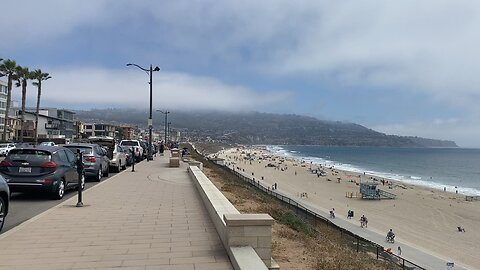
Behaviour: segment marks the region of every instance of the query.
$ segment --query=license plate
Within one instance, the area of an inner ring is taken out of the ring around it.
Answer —
[[[33,168],[29,167],[19,167],[19,173],[31,173],[31,169]]]

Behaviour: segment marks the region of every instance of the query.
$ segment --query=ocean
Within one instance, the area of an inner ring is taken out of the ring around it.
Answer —
[[[445,186],[448,191],[455,192],[457,189],[460,194],[480,196],[480,149],[454,148],[399,148],[377,147],[348,147],[326,146],[292,146],[268,146],[269,150],[277,154],[319,164],[325,164],[343,170],[374,175],[378,177],[392,179],[411,184],[419,185],[442,190]]]

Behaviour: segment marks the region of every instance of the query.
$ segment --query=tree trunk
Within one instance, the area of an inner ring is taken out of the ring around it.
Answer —
[[[7,141],[8,120],[10,107],[11,100],[12,82],[12,75],[10,75],[8,76],[7,93],[7,99],[5,115],[4,126],[3,141]]]
[[[39,80],[38,83],[37,101],[36,107],[35,118],[35,125],[34,142],[36,146],[38,143],[38,120],[40,103],[41,91],[41,80]]]
[[[24,136],[24,131],[25,115],[26,97],[27,80],[25,79],[23,80],[22,81],[22,96],[21,115],[21,121],[20,130],[20,134],[19,138],[20,142],[23,142]]]

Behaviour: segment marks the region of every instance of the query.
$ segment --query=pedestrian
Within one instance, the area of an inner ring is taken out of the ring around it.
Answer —
[[[401,256],[402,254],[402,250],[400,246],[398,246],[398,255]]]

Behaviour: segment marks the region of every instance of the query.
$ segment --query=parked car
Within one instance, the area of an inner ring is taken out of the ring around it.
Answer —
[[[13,143],[3,143],[5,144],[0,144],[0,156],[6,156],[10,150],[16,148],[15,144]]]
[[[84,165],[85,176],[97,181],[101,181],[101,177],[108,176],[109,172],[109,160],[106,152],[101,146],[97,144],[85,143],[71,143],[62,147],[69,149],[76,154],[79,149],[83,153],[83,157]]]
[[[92,143],[94,143],[106,148],[107,154],[108,159],[109,157],[109,166],[111,171],[118,172],[123,169],[126,169],[127,163],[127,157],[124,149],[116,142],[114,138],[105,136],[92,136],[87,139]]]
[[[42,146],[55,146],[57,145],[53,142],[49,141],[47,142],[43,142],[38,145]]]
[[[125,148],[133,149],[136,162],[142,161],[144,157],[143,152],[144,151],[143,148],[138,140],[122,140],[119,145]]]
[[[5,180],[3,176],[0,175],[0,231],[1,231],[4,225],[9,208],[9,203],[10,193],[8,185]]]
[[[78,188],[78,174],[76,164],[76,157],[72,151],[59,147],[41,146],[36,147],[18,148],[12,149],[4,160],[0,164],[0,175],[4,177],[9,186],[10,192],[36,192],[41,191],[50,193],[54,199],[62,199],[66,190],[76,188]],[[82,175],[81,189],[84,189],[84,176]]]

